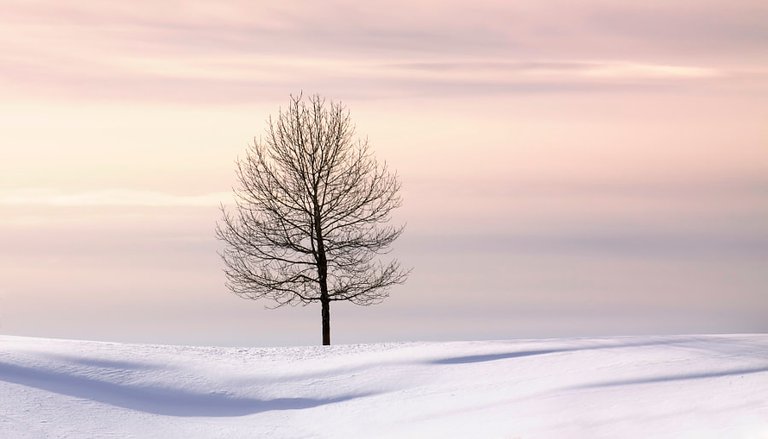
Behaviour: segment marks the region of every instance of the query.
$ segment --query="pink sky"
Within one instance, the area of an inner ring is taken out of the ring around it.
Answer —
[[[768,220],[768,5],[761,1],[555,2],[236,2],[66,2],[0,0],[0,132],[4,133],[0,169],[0,331],[9,334],[163,342],[238,344],[314,343],[319,335],[319,310],[295,308],[272,311],[226,293],[213,232],[219,202],[228,200],[235,158],[293,92],[319,93],[348,105],[361,135],[368,137],[377,154],[403,176],[405,205],[398,214],[409,226],[396,248],[403,262],[415,268],[410,281],[377,307],[340,306],[333,311],[334,336],[337,341],[529,337],[559,335],[768,331]]]

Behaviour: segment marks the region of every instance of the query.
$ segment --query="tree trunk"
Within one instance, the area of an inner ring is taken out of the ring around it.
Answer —
[[[321,299],[322,309],[322,345],[331,345],[330,336],[330,300],[324,299],[326,300]]]
[[[316,251],[316,259],[318,274],[318,279],[320,290],[320,300],[322,307],[322,345],[330,345],[330,300],[327,281],[328,267],[323,237],[323,231],[321,227],[321,214],[317,197],[317,185],[315,184],[314,188],[315,194],[313,199],[314,209],[314,226],[317,244]]]

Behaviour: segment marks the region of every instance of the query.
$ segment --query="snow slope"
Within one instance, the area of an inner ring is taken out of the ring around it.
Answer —
[[[131,438],[380,437],[619,438],[768,438],[768,335],[719,335],[707,336],[633,337],[433,343],[411,343],[278,348],[232,348],[138,345],[0,336],[0,438]]]

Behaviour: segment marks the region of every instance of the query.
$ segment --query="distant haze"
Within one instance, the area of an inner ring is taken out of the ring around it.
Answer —
[[[473,339],[560,336],[768,331],[768,3],[763,1],[543,2],[463,1],[385,2],[35,2],[0,0],[0,133],[0,334],[166,343],[248,345],[317,344],[321,335],[319,307],[266,310],[268,303],[243,300],[227,292],[213,232],[220,202],[229,203],[235,160],[293,92],[318,93],[348,106],[360,136],[367,136],[377,156],[402,176],[404,205],[396,215],[408,228],[394,248],[401,261],[415,271],[381,306],[338,305],[331,309],[334,342]]]

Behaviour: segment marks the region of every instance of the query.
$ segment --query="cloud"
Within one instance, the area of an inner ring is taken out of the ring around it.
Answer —
[[[306,0],[279,2],[231,0],[212,3],[204,1],[124,2],[111,1],[78,3],[12,1],[7,1],[3,16],[9,24],[77,29],[110,37],[136,41],[151,47],[185,47],[186,51],[227,50],[297,54],[315,53],[323,56],[336,54],[431,53],[478,55],[503,52],[529,57],[532,53],[594,55],[598,49],[616,55],[643,48],[662,53],[684,55],[694,46],[709,52],[749,48],[757,53],[761,52],[768,34],[764,25],[768,9],[760,0],[715,1],[675,0],[660,2],[620,3],[602,0],[571,2],[565,0],[508,2],[495,0],[445,1],[426,0],[415,3],[403,0],[359,2],[347,0],[331,0],[319,3]],[[91,44],[111,43],[92,40]]]
[[[473,254],[556,255],[583,257],[596,256],[605,257],[650,258],[656,260],[694,259],[707,260],[739,259],[760,261],[768,257],[768,239],[763,235],[747,234],[730,231],[683,233],[656,226],[640,229],[627,227],[623,229],[598,232],[579,231],[517,234],[482,233],[472,234],[464,233],[452,235],[450,240],[446,240],[444,235],[418,234],[405,239],[401,246],[409,250],[409,254],[421,252],[428,254],[446,254],[456,250],[467,255]]]
[[[359,3],[345,1],[280,3],[230,1],[213,5],[206,2],[129,4],[106,2],[77,5],[48,2],[10,2],[0,23],[0,96],[15,97],[82,99],[119,99],[197,103],[239,103],[271,99],[301,88],[344,96],[447,95],[483,92],[518,93],[638,88],[690,81],[730,79],[746,67],[729,62],[738,47],[748,52],[751,71],[761,71],[768,61],[747,42],[761,40],[765,32],[755,25],[768,15],[764,8],[727,4],[706,8],[676,1],[677,6],[638,7],[607,5],[595,0],[578,5],[492,2],[425,2],[418,5]],[[689,57],[691,43],[699,38],[712,48],[705,57]],[[721,25],[714,19],[721,10],[726,18]],[[679,44],[678,34],[685,33],[686,44]],[[649,19],[657,11],[662,18],[657,22]],[[690,14],[701,19],[691,23]]]
[[[395,63],[384,66],[396,73],[420,76],[436,80],[443,79],[479,79],[515,81],[535,81],[539,82],[554,81],[561,83],[568,83],[598,79],[636,80],[713,78],[723,76],[724,72],[711,68],[681,65],[672,65],[614,61],[537,61],[515,62],[459,60],[451,61],[404,63]]]
[[[61,207],[112,206],[170,207],[198,207],[215,206],[232,198],[230,193],[213,193],[197,195],[180,195],[151,191],[143,191],[123,189],[115,189],[67,193],[49,189],[19,189],[0,192],[0,206],[38,206]]]
[[[668,52],[687,53],[691,56],[709,56],[718,55],[743,57],[745,53],[751,53],[762,50],[768,42],[768,28],[765,24],[768,17],[768,4],[758,0],[738,0],[730,2],[703,2],[695,0],[676,0],[661,2],[609,3],[590,11],[587,22],[606,35],[612,35],[634,45],[642,43],[647,47],[654,47]],[[763,63],[766,57],[757,55]]]
[[[340,96],[370,98],[411,95],[463,95],[477,93],[536,93],[604,90],[643,90],[649,88],[714,81],[733,76],[728,72],[710,67],[614,61],[579,61],[523,63],[498,63],[470,60],[450,60],[417,64],[410,61],[387,62],[377,59],[343,60],[254,58],[241,60],[195,58],[165,59],[137,58],[133,59],[114,59],[93,68],[85,68],[80,72],[69,67],[42,68],[33,64],[19,62],[4,70],[0,77],[17,86],[12,93],[23,90],[26,95],[41,98],[57,97],[71,99],[118,99],[209,104],[254,102],[279,98],[302,89]]]

